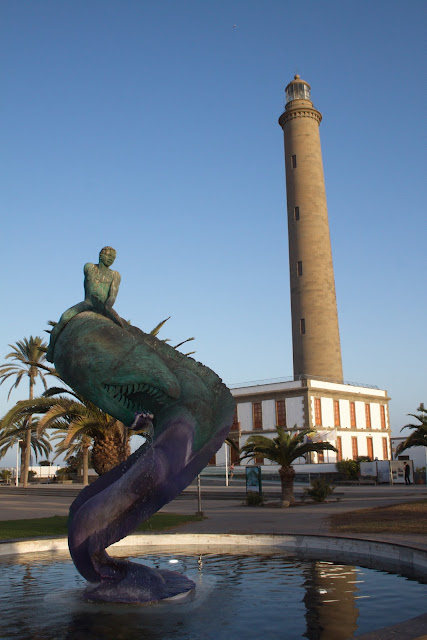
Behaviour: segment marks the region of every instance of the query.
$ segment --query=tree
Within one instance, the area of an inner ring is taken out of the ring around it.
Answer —
[[[82,468],[82,479],[84,486],[89,483],[88,471],[89,465],[89,450],[92,444],[92,440],[89,435],[81,434],[78,438],[74,438],[71,443],[71,435],[65,428],[57,431],[56,438],[61,440],[56,446],[56,457],[63,454],[69,470],[73,473],[78,473]]]
[[[427,411],[425,408],[423,403],[421,403],[417,410],[418,410],[419,414],[407,414],[419,420],[420,424],[409,424],[404,426],[401,430],[409,428],[414,429],[416,430],[408,436],[405,441],[398,446],[396,452],[396,456],[412,446],[427,446]]]
[[[6,359],[10,359],[15,363],[11,364],[7,363],[0,366],[0,385],[11,377],[15,378],[14,382],[9,390],[8,399],[12,390],[17,388],[24,377],[29,379],[29,398],[31,401],[34,397],[34,388],[37,378],[40,379],[45,389],[47,389],[46,379],[46,375],[57,375],[54,369],[43,364],[45,360],[45,355],[47,347],[47,343],[37,336],[36,337],[30,336],[30,339],[25,338],[13,345],[9,345],[13,351],[6,355]],[[32,414],[27,414],[26,419],[21,456],[21,477],[25,488],[28,482],[28,473],[30,461],[30,455],[32,443]]]
[[[281,493],[280,506],[284,506],[287,503],[292,504],[295,502],[293,485],[295,476],[295,471],[292,464],[297,458],[304,457],[311,452],[319,452],[327,450],[332,451],[337,451],[333,445],[327,442],[313,442],[307,439],[314,431],[307,429],[297,432],[291,433],[285,430],[281,427],[276,427],[277,433],[277,437],[271,439],[261,435],[251,435],[241,450],[243,454],[241,460],[248,458],[252,459],[261,456],[279,465],[279,472],[281,483]]]
[[[92,461],[95,471],[100,475],[108,471],[118,464],[126,460],[130,453],[130,434],[135,434],[135,431],[130,432],[121,422],[107,414],[80,395],[64,388],[53,387],[49,389],[40,397],[18,402],[3,418],[2,423],[6,428],[18,420],[34,414],[42,414],[38,426],[37,433],[39,437],[48,429],[59,430],[63,439],[59,446],[63,452],[72,445],[77,450],[76,445],[81,439],[80,446],[85,457],[84,465],[87,464],[88,450],[92,442]]]
[[[15,446],[17,442],[21,441],[23,443],[29,431],[26,417],[22,417],[5,429],[1,428],[4,424],[0,423],[0,459],[5,455],[7,451]],[[33,417],[31,424],[31,440],[30,445],[37,459],[39,455],[48,456],[52,450],[49,440],[44,435],[38,436],[37,431],[39,420]],[[22,466],[21,468],[21,478],[22,476]],[[20,445],[22,451],[22,444]]]

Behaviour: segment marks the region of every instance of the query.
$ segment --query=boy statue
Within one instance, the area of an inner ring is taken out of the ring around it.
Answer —
[[[112,308],[116,299],[121,279],[119,272],[109,269],[116,257],[116,252],[114,248],[107,246],[100,251],[98,264],[86,263],[84,267],[84,280],[85,300],[75,305],[63,313],[59,321],[54,327],[51,332],[49,347],[46,354],[46,358],[49,362],[53,362],[54,347],[57,339],[60,333],[69,321],[76,315],[85,311],[93,311],[109,318],[121,327],[125,327],[125,322]]]

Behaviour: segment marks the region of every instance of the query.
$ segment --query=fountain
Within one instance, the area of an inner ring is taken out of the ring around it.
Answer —
[[[98,265],[85,265],[85,301],[65,312],[53,332],[48,356],[65,382],[103,410],[146,437],[146,441],[132,456],[82,491],[71,506],[68,543],[71,558],[80,575],[76,575],[63,539],[5,543],[0,545],[0,637],[5,640],[125,640],[212,639],[275,637],[341,640],[423,613],[427,587],[413,578],[426,579],[426,554],[375,543],[334,539],[314,536],[241,536],[129,535],[139,524],[179,494],[207,464],[226,437],[233,418],[234,402],[230,392],[213,371],[121,319],[112,309],[120,278],[109,270],[114,254],[104,249]],[[409,577],[395,576],[367,568],[373,563],[384,568],[401,571]],[[114,558],[105,550],[113,545]]]

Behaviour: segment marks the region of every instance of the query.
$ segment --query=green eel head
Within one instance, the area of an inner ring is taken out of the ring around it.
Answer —
[[[55,366],[62,379],[72,388],[101,409],[130,427],[137,413],[153,413],[153,424],[155,437],[162,432],[163,426],[171,420],[184,420],[192,424],[195,432],[193,446],[196,451],[207,442],[220,427],[227,423],[231,424],[234,401],[228,389],[213,371],[154,337],[130,325],[123,328],[101,315],[88,311],[75,316],[63,329],[55,345],[54,360]]]

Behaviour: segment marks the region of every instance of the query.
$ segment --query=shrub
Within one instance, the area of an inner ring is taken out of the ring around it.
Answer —
[[[338,472],[342,473],[346,479],[351,480],[358,480],[360,473],[360,463],[361,462],[349,459],[336,462],[336,467]]]
[[[312,480],[310,487],[304,489],[304,493],[303,498],[310,498],[316,502],[324,502],[333,492],[335,487],[333,487],[323,478],[317,478]]]
[[[246,499],[245,501],[247,506],[258,506],[262,505],[264,500],[263,497],[262,493],[251,491],[247,491],[246,495]]]
[[[37,475],[37,472],[33,471],[34,470],[29,470],[28,473],[28,481],[30,481],[34,480]]]

